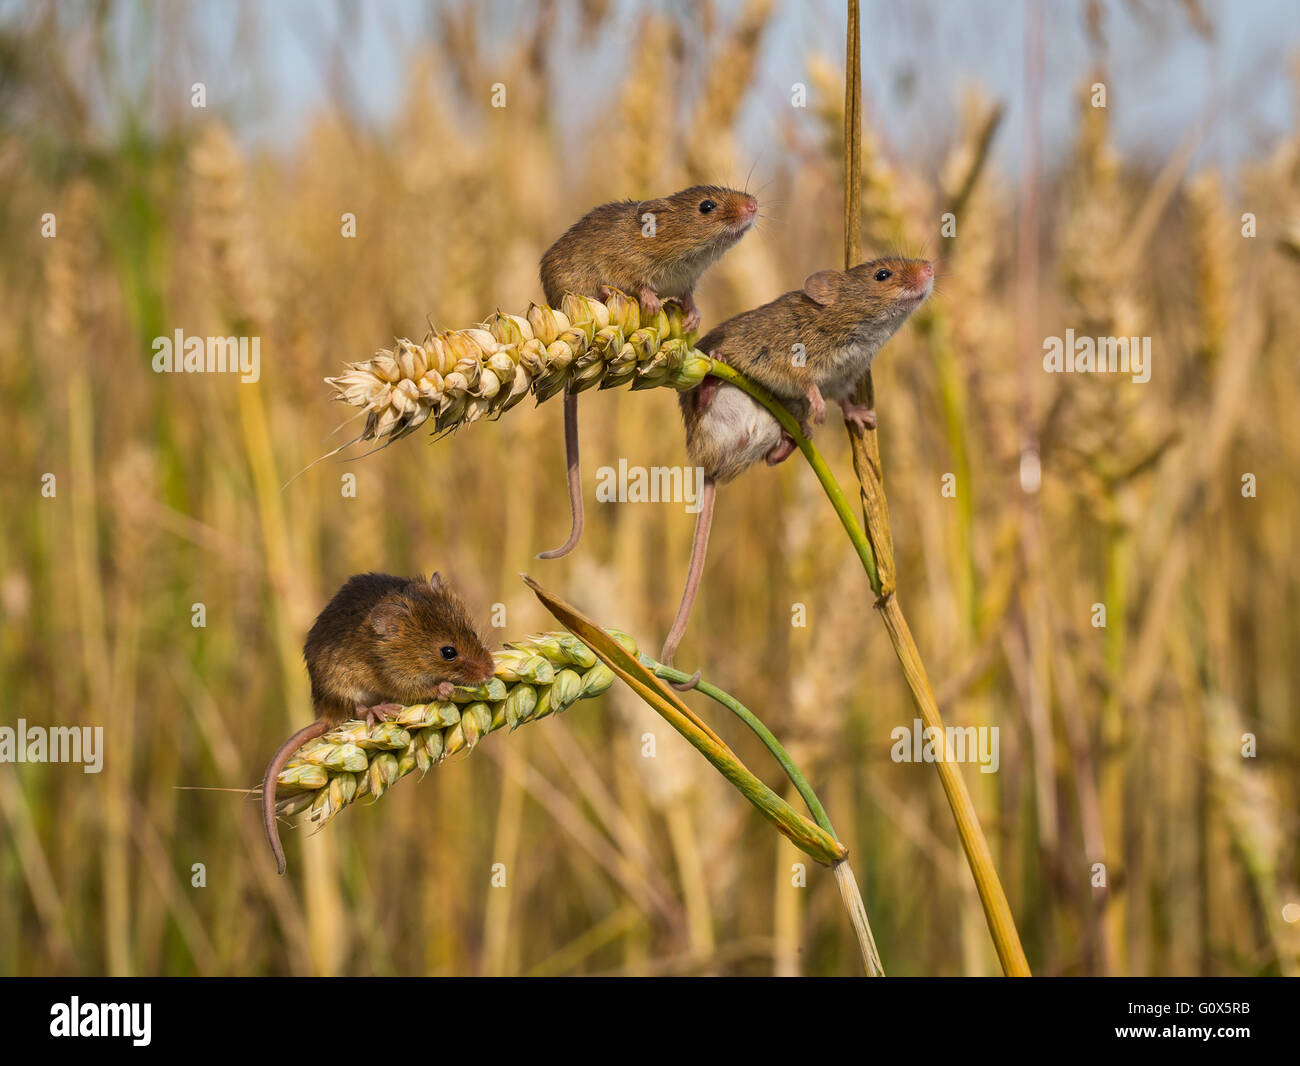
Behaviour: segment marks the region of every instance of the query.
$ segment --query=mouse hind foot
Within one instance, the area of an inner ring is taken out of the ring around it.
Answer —
[[[861,433],[869,429],[875,429],[877,425],[876,413],[869,407],[857,404],[846,398],[839,401],[845,421],[856,428]]]
[[[642,287],[635,293],[641,310],[648,316],[654,316],[662,309],[663,301],[655,290],[649,287]]]
[[[702,319],[701,313],[695,302],[692,290],[688,289],[681,295],[680,301],[686,313],[683,322],[683,328],[686,333],[697,332]]]
[[[769,450],[764,458],[767,465],[774,466],[786,460],[796,449],[795,441],[789,434],[783,431],[779,443]]]
[[[369,729],[373,729],[378,721],[386,721],[396,716],[402,709],[401,704],[388,702],[357,709],[357,717],[365,721]]]

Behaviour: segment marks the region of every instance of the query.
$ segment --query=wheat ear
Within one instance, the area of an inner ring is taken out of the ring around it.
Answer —
[[[420,345],[401,337],[393,350],[381,350],[367,361],[348,364],[345,374],[325,379],[340,400],[365,411],[367,419],[359,440],[392,443],[431,420],[435,432],[447,432],[487,417],[499,417],[531,392],[539,403],[563,391],[579,392],[594,387],[615,388],[629,383],[634,390],[662,386],[683,390],[697,386],[705,375],[709,360],[691,345],[695,336],[683,329],[684,311],[673,301],[653,316],[644,314],[637,301],[616,290],[604,301],[567,293],[559,309],[531,303],[524,316],[497,312],[477,328],[430,332]]]
[[[615,675],[582,642],[568,633],[549,633],[512,642],[496,654],[495,676],[480,686],[458,688],[450,701],[406,706],[391,719],[370,727],[360,720],[348,721],[299,749],[277,778],[277,815],[290,816],[306,810],[310,821],[322,827],[346,806],[367,795],[379,798],[400,779],[418,768],[421,773],[459,754],[471,752],[482,737],[504,726],[510,729],[561,712],[578,700],[598,696],[612,685]],[[608,631],[635,655],[636,644],[624,633]]]

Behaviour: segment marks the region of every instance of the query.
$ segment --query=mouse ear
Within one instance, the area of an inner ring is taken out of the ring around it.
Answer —
[[[409,610],[407,606],[402,600],[393,598],[385,598],[371,609],[367,618],[368,623],[377,634],[385,637],[393,635],[403,619],[409,615]]]
[[[435,571],[431,576],[428,583],[432,589],[438,592],[442,592],[446,591],[446,584],[441,576],[440,572]]]
[[[830,305],[835,299],[838,292],[838,271],[826,270],[811,274],[804,282],[803,291],[811,299],[824,306]]]

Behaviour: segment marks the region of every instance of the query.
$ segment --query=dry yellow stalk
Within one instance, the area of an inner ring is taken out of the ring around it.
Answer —
[[[1235,289],[1234,266],[1234,229],[1220,177],[1216,171],[1208,170],[1188,182],[1188,199],[1191,216],[1191,237],[1198,308],[1202,319],[1201,355],[1213,366],[1224,347],[1232,315]]]
[[[236,142],[226,125],[215,123],[205,127],[190,156],[195,212],[195,223],[206,268],[224,320],[236,328],[255,334],[264,330],[273,317],[269,283],[265,263],[252,233],[253,221],[248,211],[247,169]]]

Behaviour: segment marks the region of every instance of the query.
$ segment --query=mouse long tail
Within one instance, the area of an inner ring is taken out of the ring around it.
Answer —
[[[660,661],[666,665],[672,665],[673,657],[686,629],[703,573],[711,527],[717,483],[713,477],[706,475],[701,496],[701,507],[697,520],[687,581],[675,619],[663,646]],[[699,679],[698,674],[682,686],[673,685],[683,691],[693,687]]]
[[[298,731],[282,744],[273,757],[267,769],[262,788],[263,817],[266,835],[277,864],[277,873],[284,875],[286,868],[285,858],[278,832],[278,826],[275,816],[275,802],[276,782],[280,772],[289,759],[303,744],[322,735],[331,728],[331,724],[326,718],[320,718],[311,724]]]
[[[555,559],[569,554],[577,545],[582,535],[584,523],[584,511],[581,487],[578,428],[578,393],[566,392],[564,406],[565,447],[566,451],[567,475],[571,516],[571,531],[565,543],[558,548],[540,553],[538,559]]]

